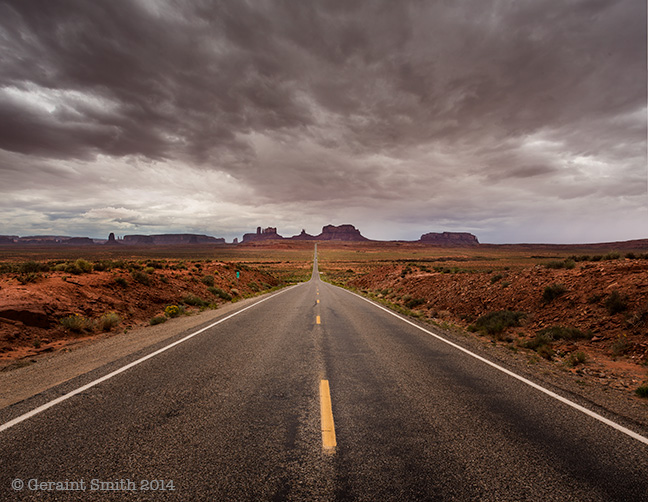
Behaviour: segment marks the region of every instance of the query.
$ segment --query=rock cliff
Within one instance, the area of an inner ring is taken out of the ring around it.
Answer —
[[[464,232],[450,232],[436,233],[435,232],[423,234],[420,239],[420,242],[440,246],[451,247],[474,246],[479,244],[477,237],[470,233]]]
[[[308,234],[303,228],[301,232],[299,235],[297,235],[292,237],[289,239],[298,240],[315,240],[316,238],[315,236]]]
[[[283,239],[283,237],[277,233],[276,227],[268,227],[264,229],[258,226],[256,233],[250,233],[244,234],[242,239],[242,243],[246,243],[258,241],[271,240]]]
[[[175,245],[198,244],[224,244],[226,239],[220,238],[216,238],[211,236],[196,234],[160,234],[158,235],[125,235],[122,241],[124,244],[133,245],[140,245],[144,244],[151,245]]]
[[[323,227],[321,234],[315,237],[316,240],[329,240],[352,241],[367,241],[370,240],[361,235],[360,231],[350,224],[344,224],[339,226],[329,225]]]

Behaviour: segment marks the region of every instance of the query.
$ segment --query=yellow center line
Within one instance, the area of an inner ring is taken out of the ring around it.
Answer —
[[[320,302],[320,301],[318,298],[317,301],[318,305]]]
[[[317,315],[316,318],[316,324],[319,324],[317,325],[321,324],[321,319],[319,315]]]
[[[320,387],[321,419],[322,441],[324,451],[328,453],[334,453],[337,445],[333,418],[329,384],[328,380],[320,380]]]

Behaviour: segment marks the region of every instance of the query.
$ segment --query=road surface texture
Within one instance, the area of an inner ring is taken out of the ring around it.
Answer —
[[[312,280],[268,296],[223,318],[200,333],[188,332],[146,352],[142,351],[85,374],[0,411],[0,500],[305,500],[337,500],[396,501],[435,500],[648,501],[648,447],[645,430],[630,424],[639,439],[577,409],[448,344],[351,293],[320,281],[315,259]]]

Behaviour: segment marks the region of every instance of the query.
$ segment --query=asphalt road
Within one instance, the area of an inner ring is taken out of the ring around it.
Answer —
[[[517,500],[648,501],[648,445],[474,358],[344,290],[319,281],[316,261],[312,281],[283,290],[198,334],[99,383],[92,382],[147,354],[140,353],[82,376],[1,412],[3,423],[87,383],[90,387],[0,432],[0,500],[398,500]],[[333,413],[334,443],[322,433],[322,416]],[[328,382],[330,409],[322,404],[322,381]]]

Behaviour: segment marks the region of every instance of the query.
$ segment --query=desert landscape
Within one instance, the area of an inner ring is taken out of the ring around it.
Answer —
[[[322,279],[358,292],[404,314],[448,332],[502,348],[538,371],[552,370],[606,388],[613,388],[644,402],[648,387],[648,252],[645,241],[585,246],[502,246],[475,244],[451,247],[423,242],[379,242],[363,239],[314,241],[301,239],[248,238],[247,245],[140,246],[6,246],[0,249],[0,363],[4,371],[38,362],[40,355],[62,350],[69,351],[89,340],[111,336],[218,306],[309,279],[313,248],[317,241]]]
[[[575,1],[349,2],[210,2],[200,1],[30,2],[10,0],[0,7],[0,459],[0,500],[109,500],[166,498],[184,500],[487,501],[648,501],[648,162],[646,2]]]

